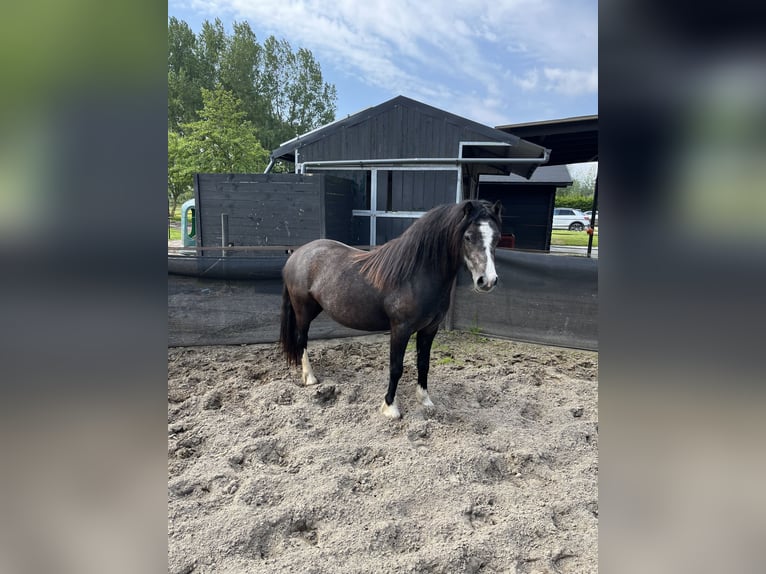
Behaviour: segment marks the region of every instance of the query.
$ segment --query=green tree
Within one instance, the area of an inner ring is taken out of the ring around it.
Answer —
[[[231,93],[220,86],[213,90],[201,89],[203,107],[199,114],[200,120],[180,124],[181,132],[168,131],[168,192],[169,214],[173,214],[180,201],[192,194],[194,173],[245,173],[262,172],[266,167],[269,155],[259,142],[256,131],[242,109],[242,102]]]
[[[198,57],[200,62],[199,71],[199,78],[200,86],[209,89],[214,89],[216,85],[220,83],[220,79],[221,61],[227,48],[227,37],[222,23],[220,19],[216,18],[213,24],[206,20],[203,24],[198,39]]]
[[[336,109],[337,92],[335,86],[324,82],[320,66],[310,51],[302,48],[294,53],[289,43],[271,36],[263,44],[262,68],[260,73],[262,98],[268,105],[266,128],[268,133],[264,135],[270,148],[276,147],[283,142],[334,120]]]
[[[267,164],[269,155],[259,142],[256,131],[251,122],[246,119],[246,114],[242,109],[242,101],[220,86],[213,90],[202,89],[203,108],[199,113],[200,119],[182,125],[190,155],[189,159],[197,172],[216,173],[249,173],[263,171]]]
[[[257,42],[255,35],[247,22],[233,24],[234,34],[227,40],[226,47],[221,59],[220,74],[220,82],[223,87],[235,94],[243,102],[243,109],[247,114],[247,118],[263,129],[262,123],[264,103],[259,92],[259,79],[258,74],[261,58],[261,47]]]
[[[290,87],[290,106],[288,116],[284,119],[297,131],[295,135],[333,121],[335,116],[336,108],[337,92],[335,86],[323,81],[320,64],[314,59],[312,52],[302,48],[297,51],[295,62],[295,75]]]
[[[200,75],[201,68],[199,59],[197,38],[192,30],[186,23],[171,17],[168,26],[168,128],[177,131],[181,123],[188,122],[196,119],[196,113],[202,106]]]
[[[177,132],[168,130],[168,198],[169,218],[173,215],[179,203],[192,196],[194,167],[190,159],[191,155],[187,140]]]
[[[267,164],[268,152],[287,140],[334,120],[337,96],[335,85],[324,82],[320,66],[309,50],[301,49],[294,53],[288,42],[271,36],[261,45],[247,22],[234,23],[232,36],[227,34],[220,19],[205,22],[196,36],[186,22],[171,17],[168,22],[168,202],[170,213],[174,212],[179,202],[191,196],[193,173],[261,172]]]
[[[258,129],[258,135],[263,146],[272,150],[283,142],[334,120],[336,109],[337,92],[335,86],[324,81],[319,64],[309,50],[301,48],[294,52],[288,42],[270,36],[260,45],[248,22],[234,22],[232,34],[228,36],[220,19],[213,22],[205,21],[196,37],[187,23],[171,17],[168,24],[168,128],[182,133],[183,125],[198,120],[203,106],[202,89],[214,90],[219,85],[237,97],[246,116]]]
[[[220,86],[214,90],[202,89],[203,109],[199,112],[200,120],[181,124],[182,133],[168,131],[168,193],[170,212],[174,211],[179,201],[189,195],[192,189],[192,177],[194,173],[250,173],[264,171],[270,154],[261,146],[251,122],[245,118],[245,113],[241,108],[241,101]]]

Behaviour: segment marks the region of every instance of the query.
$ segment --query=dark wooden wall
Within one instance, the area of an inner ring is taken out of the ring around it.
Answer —
[[[528,185],[521,183],[506,184],[494,183],[481,183],[479,187],[479,197],[493,202],[499,200],[503,203],[503,234],[513,233],[515,237],[515,249],[550,251],[551,217],[555,199],[556,186]]]
[[[320,203],[321,208],[320,237],[337,240],[346,243],[350,243],[352,239],[352,232],[351,228],[353,201],[355,182],[327,174],[320,174],[321,178]]]
[[[300,161],[363,159],[380,159],[426,157],[457,157],[460,141],[487,141],[487,135],[469,121],[411,101],[382,108],[371,117],[360,117],[360,121],[328,132],[325,136],[300,147]],[[485,131],[487,126],[481,126]]]
[[[222,238],[221,213],[228,214],[228,243],[235,246],[301,245],[315,239],[328,238],[348,242],[352,239],[351,225],[354,182],[325,174],[300,175],[294,174],[198,174],[195,178],[195,193],[197,209],[198,245],[202,247],[220,247]]]
[[[456,191],[457,175],[454,171],[432,170],[409,171],[405,170],[381,170],[377,171],[377,210],[391,212],[425,212],[438,205],[454,203]],[[379,217],[376,224],[377,242],[378,246],[397,237],[413,223],[416,219],[403,217]],[[356,245],[370,245],[369,216],[354,216],[352,240]],[[354,209],[368,211],[371,207],[371,174],[355,193]]]

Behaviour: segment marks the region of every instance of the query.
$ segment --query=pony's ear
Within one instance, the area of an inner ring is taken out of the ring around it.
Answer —
[[[467,219],[471,217],[474,212],[474,206],[473,202],[469,200],[465,202],[464,207],[464,217]]]
[[[500,200],[498,200],[493,204],[492,209],[493,213],[499,218],[501,218],[502,210],[503,210],[503,206]]]

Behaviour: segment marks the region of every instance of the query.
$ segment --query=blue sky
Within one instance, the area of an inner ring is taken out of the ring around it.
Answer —
[[[234,21],[248,21],[260,42],[270,35],[288,40],[294,50],[300,47],[310,49],[321,66],[325,81],[337,85],[337,119],[378,104],[400,94],[444,110],[492,126],[592,114],[598,111],[597,1],[593,0],[194,0],[168,0],[168,14],[188,23],[198,33],[204,20],[220,18],[229,34]]]

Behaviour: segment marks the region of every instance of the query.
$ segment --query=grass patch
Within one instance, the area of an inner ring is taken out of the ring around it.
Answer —
[[[177,228],[171,227],[169,227],[169,231],[168,238],[170,240],[181,240],[182,238],[181,230]]]
[[[553,230],[551,237],[551,245],[578,246],[583,246],[587,247],[588,243],[588,235],[586,231]],[[593,247],[598,247],[598,230],[595,230],[593,237]]]

